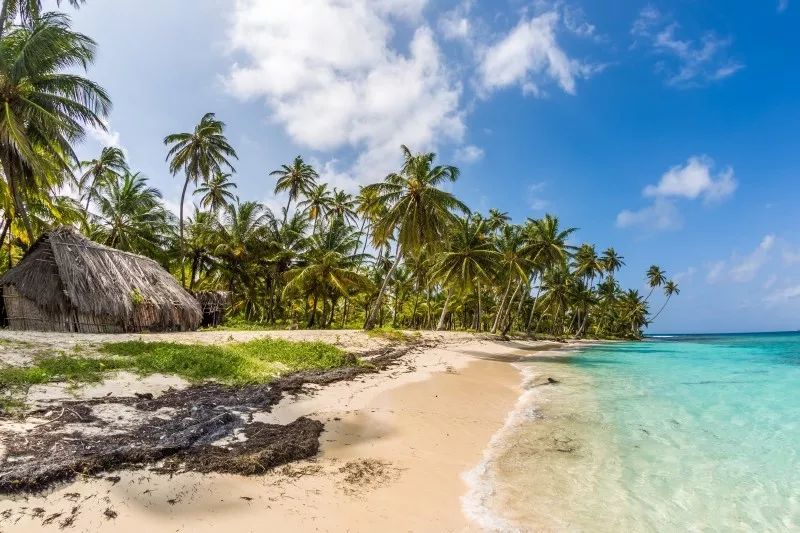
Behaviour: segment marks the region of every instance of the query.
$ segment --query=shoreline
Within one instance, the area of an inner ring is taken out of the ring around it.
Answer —
[[[268,413],[256,414],[256,421],[285,424],[305,415],[325,423],[320,452],[314,459],[287,464],[262,476],[244,477],[230,475],[189,473],[166,477],[139,470],[119,472],[102,479],[81,480],[45,494],[0,501],[0,529],[16,531],[39,531],[47,518],[60,514],[44,525],[59,528],[65,518],[76,529],[131,531],[155,527],[175,530],[210,531],[223,525],[247,532],[267,522],[281,530],[424,530],[451,531],[480,530],[480,523],[470,522],[464,511],[465,497],[471,489],[465,474],[484,461],[487,448],[494,436],[502,432],[525,394],[525,376],[515,361],[557,357],[562,349],[574,349],[583,343],[560,344],[551,342],[463,340],[405,355],[397,367],[318,389],[312,394],[285,398]]]

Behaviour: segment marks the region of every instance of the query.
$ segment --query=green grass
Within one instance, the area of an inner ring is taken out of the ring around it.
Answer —
[[[40,357],[29,367],[8,367],[0,369],[0,389],[13,390],[24,389],[32,385],[58,381],[76,384],[99,381],[107,371],[126,370],[144,375],[160,373],[180,376],[192,382],[212,380],[233,384],[262,383],[286,373],[303,370],[328,369],[358,363],[337,347],[319,342],[294,342],[277,339],[259,339],[253,341],[215,346],[158,342],[131,341],[106,344],[101,347],[102,356],[94,357],[61,355]]]
[[[385,327],[368,330],[366,332],[369,337],[380,338],[395,342],[404,342],[410,340],[412,336],[400,330],[385,326]]]

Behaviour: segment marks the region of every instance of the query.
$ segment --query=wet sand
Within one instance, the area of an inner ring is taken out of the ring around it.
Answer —
[[[256,415],[260,421],[287,423],[304,414],[325,422],[321,452],[314,460],[296,462],[259,477],[187,474],[166,477],[143,471],[126,471],[107,475],[110,479],[79,481],[46,494],[0,502],[0,531],[40,531],[44,528],[119,531],[260,531],[265,529],[284,531],[478,531],[478,525],[466,518],[461,499],[469,489],[462,475],[479,463],[492,436],[504,426],[522,391],[520,370],[508,361],[551,356],[537,351],[553,344],[510,343],[475,341],[409,355],[402,365],[390,371],[328,386],[310,396],[284,399],[270,414]]]

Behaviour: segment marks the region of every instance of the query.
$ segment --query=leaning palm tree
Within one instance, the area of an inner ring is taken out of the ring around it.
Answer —
[[[208,180],[210,176],[220,173],[226,168],[233,172],[233,167],[230,160],[237,159],[236,153],[229,143],[224,134],[225,124],[215,118],[215,113],[206,113],[192,132],[178,133],[169,135],[163,140],[164,144],[170,147],[166,158],[169,163],[169,170],[174,176],[180,171],[184,171],[185,179],[180,199],[179,214],[179,234],[181,250],[181,280],[185,287],[184,256],[184,205],[186,192],[189,184],[196,183],[201,179]]]
[[[526,251],[526,240],[523,228],[516,225],[504,225],[501,230],[495,242],[499,253],[498,262],[503,277],[500,279],[505,279],[505,287],[491,331],[495,333],[501,325],[505,317],[511,313],[511,305],[519,289],[527,280],[532,265]],[[509,301],[509,296],[512,285],[516,285],[514,293]]]
[[[680,295],[680,289],[677,283],[672,280],[668,280],[664,285],[664,292],[666,299],[664,303],[654,317],[650,321],[651,323],[656,320],[665,308],[671,299],[672,295]]]
[[[283,222],[286,223],[289,209],[292,201],[297,199],[301,193],[306,194],[314,187],[319,176],[316,170],[310,165],[305,162],[299,154],[290,165],[282,165],[281,168],[270,172],[270,176],[276,176],[277,180],[274,191],[277,194],[281,192],[288,192],[288,199],[286,207],[284,211]]]
[[[650,290],[644,302],[648,302],[655,288],[663,285],[667,280],[665,271],[661,269],[658,265],[651,265],[648,270],[646,274]]]
[[[351,195],[341,190],[334,188],[332,197],[330,203],[328,215],[346,224],[351,224],[355,222],[357,217],[356,208],[356,202]]]
[[[128,165],[123,152],[120,148],[114,147],[104,147],[97,158],[90,160],[80,162],[80,168],[85,170],[81,176],[77,178],[76,183],[78,190],[81,194],[82,200],[85,196],[85,205],[84,210],[88,216],[89,207],[94,195],[96,194],[97,188],[123,174],[128,171]]]
[[[69,175],[72,167],[78,160],[72,148],[73,143],[81,141],[85,134],[84,125],[105,129],[103,119],[110,111],[110,100],[102,87],[74,72],[76,68],[85,68],[94,61],[96,44],[88,37],[70,30],[68,18],[60,14],[46,13],[37,18],[30,27],[13,27],[0,41],[0,94],[2,94],[3,110],[0,116],[0,162],[13,206],[13,215],[22,219],[28,239],[33,240],[33,231],[25,209],[25,198],[42,190],[41,176],[58,173]]]
[[[237,199],[232,190],[237,188],[237,184],[230,180],[232,174],[226,173],[217,173],[210,179],[203,182],[194,192],[195,195],[201,195],[200,206],[209,210],[213,213],[217,213],[222,208],[234,202]]]
[[[377,245],[389,240],[396,231],[396,248],[395,259],[383,282],[365,323],[365,330],[374,328],[387,286],[404,253],[415,253],[425,245],[435,246],[440,244],[446,228],[457,219],[453,211],[469,212],[467,206],[453,195],[438,188],[443,183],[457,180],[459,173],[457,167],[446,165],[434,165],[435,153],[412,154],[408,147],[402,145],[404,163],[400,172],[391,174],[382,182],[364,187],[365,191],[375,190],[377,203],[386,206],[387,213],[374,223],[372,241]]]

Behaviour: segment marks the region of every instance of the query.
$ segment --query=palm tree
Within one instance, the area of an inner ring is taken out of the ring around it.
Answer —
[[[528,256],[538,271],[540,276],[551,269],[564,263],[573,247],[566,242],[577,229],[572,227],[561,230],[559,218],[547,213],[543,218],[535,220],[529,219],[525,227],[525,231],[528,242],[526,248]],[[529,335],[531,331],[531,326],[538,299],[538,291],[531,308],[526,327]],[[543,288],[540,284],[539,291]]]
[[[645,299],[645,302],[649,300],[655,288],[663,285],[667,280],[665,271],[664,271],[657,265],[651,265],[647,271],[646,275],[650,289],[648,295]]]
[[[333,198],[327,184],[320,184],[311,188],[306,194],[306,199],[298,204],[298,208],[301,208],[307,214],[309,219],[314,221],[313,232],[316,233],[318,229],[319,223],[328,213],[331,209],[333,204]]]
[[[388,240],[397,231],[395,260],[383,282],[365,323],[365,330],[374,327],[388,282],[401,259],[404,252],[413,253],[418,251],[425,245],[435,246],[440,244],[446,228],[456,220],[453,210],[468,212],[467,206],[453,195],[438,188],[444,182],[457,180],[460,171],[454,166],[433,165],[436,155],[432,153],[414,154],[403,144],[404,163],[400,172],[391,174],[382,182],[365,187],[365,189],[374,189],[377,197],[376,201],[387,208],[386,214],[373,225],[373,242],[377,244]]]
[[[99,189],[97,200],[99,211],[98,215],[100,223],[99,234],[92,236],[107,245],[126,251],[143,254],[154,255],[159,253],[164,243],[168,225],[169,216],[161,201],[161,192],[156,188],[149,186],[147,178],[142,174],[128,172],[106,183]]]
[[[501,212],[500,210],[493,208],[489,208],[489,215],[486,220],[487,222],[487,226],[491,232],[497,231],[498,230],[508,223],[511,219],[507,212]]]
[[[651,323],[655,321],[665,308],[669,302],[673,294],[678,295],[680,294],[680,290],[677,283],[672,280],[668,280],[664,285],[664,293],[666,297],[666,300],[654,317],[650,321]]]
[[[278,178],[274,189],[275,194],[282,192],[288,192],[289,197],[284,212],[283,222],[286,222],[290,205],[292,201],[297,199],[301,193],[306,194],[314,187],[319,176],[315,169],[310,165],[305,163],[299,154],[290,165],[282,165],[281,168],[270,172],[270,176],[274,176]]]
[[[48,174],[68,175],[77,158],[71,144],[83,139],[85,125],[104,129],[103,119],[110,110],[110,101],[106,93],[99,85],[75,73],[75,68],[85,68],[94,61],[96,44],[87,36],[71,31],[68,18],[60,14],[46,13],[34,21],[30,27],[12,27],[11,31],[0,40],[0,92],[4,106],[0,119],[0,162],[12,202],[12,218],[18,216],[22,219],[28,239],[32,241],[34,237],[24,204],[26,197],[42,190],[41,177]]]
[[[496,243],[499,254],[498,261],[503,277],[506,281],[505,288],[491,331],[494,334],[499,328],[506,313],[510,313],[511,306],[514,296],[509,301],[508,296],[513,283],[522,284],[527,281],[528,273],[532,267],[526,252],[526,240],[524,232],[520,226],[512,225],[505,225],[500,232]]]
[[[642,328],[647,324],[647,320],[648,308],[646,299],[643,299],[637,290],[629,289],[622,297],[620,303],[622,310],[622,314],[629,326],[629,332],[632,337],[638,337]]]
[[[357,217],[356,208],[356,202],[351,195],[341,190],[334,188],[332,197],[330,202],[328,215],[347,224],[354,223]]]
[[[10,21],[15,20],[18,16],[23,24],[29,27],[33,26],[42,16],[42,0],[2,0],[2,7],[0,7],[0,38],[5,34],[5,30]],[[68,0],[68,3],[76,9],[86,0]],[[63,0],[56,0],[56,5],[60,6]]]
[[[128,171],[128,166],[123,152],[120,148],[114,147],[106,147],[101,150],[100,156],[95,159],[80,162],[80,169],[86,169],[82,175],[78,178],[76,183],[82,199],[85,197],[85,204],[84,211],[88,214],[89,207],[93,196],[96,194],[96,189],[105,183],[113,180]]]
[[[315,323],[318,307],[318,299],[322,299],[324,309],[327,297],[333,300],[339,297],[348,295],[352,290],[365,289],[371,285],[369,278],[358,272],[357,268],[360,259],[353,251],[358,240],[357,231],[339,221],[335,220],[326,230],[311,237],[309,249],[302,255],[300,265],[286,272],[287,283],[283,293],[297,291],[314,299],[307,327],[312,327]],[[327,313],[323,312],[320,326],[325,327]],[[331,318],[336,307],[334,300],[331,306]]]
[[[443,286],[452,286],[456,285],[466,293],[475,291],[478,304],[477,315],[477,322],[480,326],[481,305],[480,284],[490,280],[494,264],[498,258],[498,254],[486,234],[486,226],[484,220],[472,220],[468,216],[457,221],[453,230],[448,236],[448,246],[439,258],[437,267],[433,275],[440,280]],[[448,310],[446,304],[441,313],[444,318]]]
[[[236,201],[236,197],[231,191],[237,188],[236,184],[230,180],[232,174],[217,173],[209,180],[203,182],[194,192],[195,195],[199,194],[202,195],[200,203],[201,207],[208,209],[213,213],[217,212],[222,208]]]
[[[181,279],[185,287],[184,254],[184,205],[186,193],[189,183],[197,183],[200,179],[208,180],[210,176],[222,173],[224,168],[234,171],[230,159],[237,159],[236,153],[229,143],[224,134],[225,124],[215,118],[215,113],[206,113],[192,132],[179,133],[168,135],[163,141],[165,145],[170,146],[166,159],[169,163],[169,170],[174,176],[180,171],[184,171],[185,179],[180,199],[179,214],[179,234],[181,250]]]
[[[615,272],[619,271],[625,264],[624,257],[618,254],[613,247],[608,247],[603,253],[600,258],[600,263],[604,272],[613,277]]]

